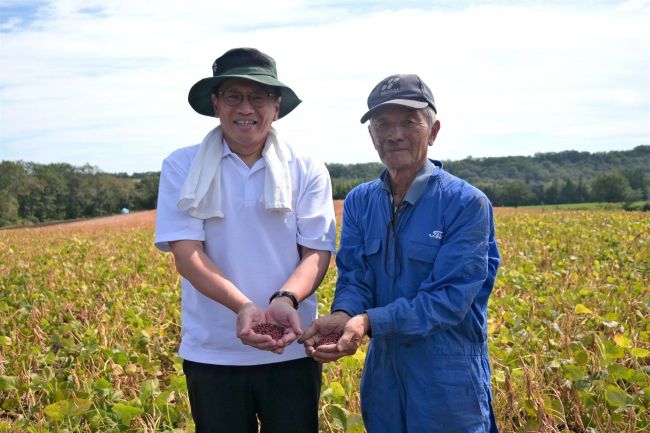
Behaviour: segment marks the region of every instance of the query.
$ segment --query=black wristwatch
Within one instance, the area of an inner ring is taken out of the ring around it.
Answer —
[[[298,302],[294,294],[288,291],[284,291],[280,290],[282,291],[277,291],[270,297],[269,302],[269,303],[278,297],[285,297],[289,298],[292,302],[294,309],[298,309]]]

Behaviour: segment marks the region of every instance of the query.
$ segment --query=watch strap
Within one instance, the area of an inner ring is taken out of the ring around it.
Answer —
[[[298,304],[299,304],[294,294],[288,291],[284,291],[280,290],[281,291],[277,291],[269,298],[269,303],[278,297],[285,297],[289,298],[292,302],[294,309],[298,309]]]

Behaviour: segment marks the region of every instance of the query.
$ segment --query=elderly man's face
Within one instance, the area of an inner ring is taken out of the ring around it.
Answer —
[[[374,146],[378,153],[383,164],[391,171],[413,170],[417,171],[423,164],[427,157],[428,146],[432,145],[438,132],[440,125],[437,119],[432,127],[428,126],[427,115],[423,110],[410,109],[397,105],[388,105],[372,117],[369,130]]]
[[[268,96],[272,89],[268,87],[249,80],[239,79],[229,79],[220,84],[218,94],[212,96],[214,108],[220,120],[227,141],[232,151],[242,156],[250,155],[261,152],[272,124],[279,112],[280,99],[274,96]]]

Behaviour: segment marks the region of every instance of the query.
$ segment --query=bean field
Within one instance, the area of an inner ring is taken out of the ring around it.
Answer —
[[[180,360],[176,353],[180,331],[180,288],[171,255],[158,252],[153,245],[154,213],[146,212],[70,224],[0,231],[0,432],[194,432]],[[650,215],[641,212],[502,209],[496,209],[497,237],[503,259],[489,307],[489,328],[495,412],[501,432],[629,433],[650,431]],[[359,405],[359,379],[366,352],[359,350],[356,355],[325,365],[320,412],[321,432],[364,432]],[[336,272],[332,266],[319,290],[320,312],[326,315],[333,296]]]

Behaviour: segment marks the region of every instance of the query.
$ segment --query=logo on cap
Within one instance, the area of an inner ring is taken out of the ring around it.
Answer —
[[[400,77],[390,77],[387,82],[382,86],[380,94],[383,95],[390,93],[396,93],[400,91],[399,83]]]

